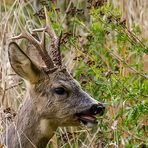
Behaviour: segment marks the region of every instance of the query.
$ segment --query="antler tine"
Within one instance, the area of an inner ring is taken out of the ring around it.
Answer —
[[[30,34],[26,31],[27,32],[23,31],[22,33],[17,36],[11,37],[12,40],[18,39],[25,38],[31,43],[33,44],[33,45],[38,47],[40,44],[41,43],[37,40]]]
[[[43,40],[40,42],[36,39],[29,33],[28,32],[23,30],[21,34],[17,36],[10,38],[13,40],[17,39],[26,38],[29,42],[35,46],[42,58],[45,63],[46,67],[47,65],[47,69],[50,73],[50,71],[53,72],[55,68],[54,64],[52,60],[46,51],[46,54],[45,51],[47,50],[44,50],[45,43],[45,39],[44,35],[45,37],[45,32],[43,32]]]
[[[53,29],[51,25],[50,19],[47,14],[47,10],[45,6],[44,9],[44,10],[46,18],[46,23],[47,27],[46,25],[45,30],[51,38],[52,43],[51,44],[51,51],[53,56],[53,60],[57,66],[62,66],[61,56],[60,51],[60,43],[61,35],[59,39],[56,35],[56,34]]]
[[[61,58],[60,49],[60,44],[61,34],[59,38],[54,34],[56,33],[53,33],[50,29],[48,25],[46,28],[46,31],[51,38],[51,43],[52,41],[51,46],[51,52],[53,56],[53,60],[57,66],[62,66]]]

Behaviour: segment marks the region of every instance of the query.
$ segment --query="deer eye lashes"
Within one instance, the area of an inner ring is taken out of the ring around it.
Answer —
[[[64,95],[66,92],[65,88],[61,87],[58,87],[54,89],[54,93],[56,93],[58,95]]]

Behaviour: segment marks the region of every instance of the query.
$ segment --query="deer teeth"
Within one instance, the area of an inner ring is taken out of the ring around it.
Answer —
[[[88,128],[92,128],[94,125],[95,124],[91,122],[87,122],[85,125],[81,120],[80,122],[81,126],[84,126]]]
[[[89,128],[91,128],[95,125],[93,123],[89,122],[85,125]]]

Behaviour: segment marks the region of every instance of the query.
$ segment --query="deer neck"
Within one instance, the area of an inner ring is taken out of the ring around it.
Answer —
[[[32,102],[32,99],[28,98],[27,98],[24,104],[19,111],[14,123],[9,127],[8,132],[8,136],[9,136],[6,143],[7,143],[8,147],[10,146],[12,148],[19,148],[20,146],[23,148],[28,147],[26,148],[31,148],[35,147],[37,148],[46,147],[46,146],[51,138],[54,134],[54,133],[57,128],[56,124],[54,123],[52,119],[46,118],[41,117],[38,112],[37,106]],[[13,135],[13,139],[12,137]]]

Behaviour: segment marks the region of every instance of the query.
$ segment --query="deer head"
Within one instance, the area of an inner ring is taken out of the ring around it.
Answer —
[[[35,147],[44,147],[52,136],[54,132],[58,126],[77,126],[81,124],[88,125],[97,123],[95,115],[102,115],[105,108],[102,103],[100,103],[94,99],[82,89],[80,85],[69,73],[66,68],[62,64],[60,52],[60,38],[57,37],[50,24],[48,19],[48,25],[44,28],[34,30],[34,32],[41,31],[43,32],[43,37],[41,41],[38,40],[26,31],[24,29],[19,36],[13,37],[13,39],[17,39],[24,38],[28,40],[35,48],[39,53],[45,63],[44,67],[36,64],[20,47],[16,42],[11,42],[9,45],[9,57],[10,63],[15,72],[25,80],[27,85],[27,95],[22,107],[19,112],[16,118],[16,124],[17,132],[21,133],[20,136],[21,145],[25,147],[32,147],[25,141],[27,135]],[[48,54],[46,49],[45,36],[46,32],[51,38],[51,47],[52,59]],[[12,134],[16,135],[15,130],[11,132],[12,127],[8,129],[8,142],[11,147],[12,148],[13,143],[17,143],[15,139]],[[19,144],[14,146],[16,148]]]

